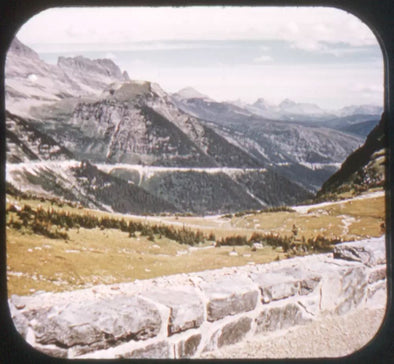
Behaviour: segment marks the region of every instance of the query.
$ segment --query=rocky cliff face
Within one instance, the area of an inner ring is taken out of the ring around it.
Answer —
[[[339,193],[348,191],[361,192],[373,187],[383,187],[385,179],[386,150],[387,146],[386,135],[387,135],[386,128],[387,119],[384,113],[379,123],[371,132],[362,146],[351,154],[349,156],[338,171],[329,178],[323,185],[321,189],[317,194],[318,198],[326,198]]]
[[[12,296],[9,302],[12,317],[18,331],[33,347],[50,355],[71,358],[197,358],[203,353],[242,341],[246,337],[259,334],[276,335],[298,325],[303,325],[328,315],[342,315],[362,306],[372,309],[386,308],[386,274],[384,237],[353,243],[340,244],[336,248],[334,254],[316,255],[270,263],[265,265],[226,268],[219,270],[163,277],[150,280],[106,286],[98,286],[78,291],[59,293],[38,293],[29,297]]]
[[[58,60],[57,65],[72,82],[84,86],[87,90],[91,89],[92,94],[102,90],[108,85],[114,82],[121,82],[130,80],[126,71],[122,73],[119,67],[110,59],[99,59],[93,60],[80,56],[75,57],[59,57]]]
[[[66,98],[100,94],[107,85],[111,83],[128,80],[128,74],[122,74],[118,66],[110,60],[90,60],[83,57],[69,58],[60,58],[58,65],[50,65],[41,60],[38,54],[15,38],[14,39],[7,53],[5,72],[6,86],[6,107],[10,112],[22,116],[30,116],[30,107],[35,106],[40,106]]]
[[[11,163],[18,163],[30,161],[49,160],[64,160],[73,159],[72,153],[48,135],[40,132],[26,120],[10,113],[6,110],[6,135],[7,145],[6,143],[7,160]]]
[[[93,101],[78,102],[70,113],[68,117],[63,117],[64,109],[55,105],[50,113],[48,108],[35,109],[35,117],[45,119],[44,123],[37,123],[37,127],[44,133],[50,133],[56,139],[64,138],[67,147],[80,159],[88,159],[93,162],[128,163],[141,163],[153,165],[159,165],[193,167],[211,167],[220,166],[243,167],[260,167],[261,163],[204,125],[197,119],[185,113],[172,104],[164,91],[157,86],[148,82],[129,81],[106,89],[101,97]]]

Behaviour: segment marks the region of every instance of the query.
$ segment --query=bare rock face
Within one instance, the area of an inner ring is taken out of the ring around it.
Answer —
[[[28,59],[32,62],[40,62],[39,55],[33,50],[25,45],[16,38],[12,41],[8,50],[7,59],[6,75],[9,77],[20,76],[28,76],[29,73],[24,74],[20,72],[23,69],[18,69],[18,64],[19,64],[18,60],[24,58]],[[32,69],[30,69],[31,74]]]
[[[22,43],[15,37],[7,53],[5,72],[6,80],[6,109],[20,116],[31,116],[31,107],[37,107],[68,98],[85,96],[100,95],[109,84],[116,82],[123,82],[129,80],[127,72],[123,74],[115,63],[108,59],[91,60],[84,57],[76,57],[70,58],[60,57],[57,65],[48,64],[42,60],[36,52]]]
[[[82,56],[78,56],[76,57],[59,57],[57,65],[67,76],[71,80],[76,83],[81,84],[89,88],[101,90],[105,88],[110,83],[118,81],[128,81],[128,74],[123,74],[119,67],[110,59],[100,59],[92,60]]]

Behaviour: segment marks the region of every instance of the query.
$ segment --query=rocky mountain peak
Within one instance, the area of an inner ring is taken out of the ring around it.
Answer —
[[[264,98],[259,98],[251,105],[257,107],[264,110],[268,109],[269,106],[267,102]]]
[[[125,82],[117,82],[113,83],[106,88],[102,94],[102,98],[106,98],[115,99],[123,102],[132,100],[139,96],[149,95],[151,91],[151,83],[147,81],[130,80]]]
[[[284,109],[289,107],[293,107],[297,105],[297,103],[292,100],[291,100],[287,98],[285,99],[278,105],[280,107],[278,108]]]
[[[120,83],[130,80],[127,72],[122,72],[118,66],[110,59],[100,59],[92,60],[82,56],[74,57],[59,57],[57,65],[48,64],[41,59],[37,53],[22,43],[15,37],[7,54],[7,60],[5,69],[6,81],[6,97],[7,109],[17,115],[31,117],[31,108],[72,97],[99,96],[107,86],[116,82]]]
[[[57,65],[68,74],[70,73],[79,75],[97,75],[115,79],[121,81],[126,81],[123,74],[120,69],[112,60],[108,59],[100,59],[92,60],[82,56],[75,57],[59,57],[58,60]]]
[[[125,81],[129,81],[130,79],[130,78],[127,71],[125,69],[122,74],[123,78]]]
[[[191,87],[187,87],[180,90],[176,93],[173,95],[181,99],[190,99],[197,98],[208,99],[208,97]]]
[[[317,105],[312,103],[299,103],[289,99],[284,99],[278,106],[280,111],[298,115],[323,115],[327,113]]]
[[[13,56],[13,55],[30,58],[39,59],[39,55],[33,50],[19,41],[20,40],[16,37],[15,37],[12,42],[8,50],[7,56]]]

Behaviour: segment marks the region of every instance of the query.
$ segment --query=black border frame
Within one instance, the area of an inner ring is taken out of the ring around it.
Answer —
[[[393,238],[392,231],[394,224],[392,212],[394,208],[393,191],[394,104],[394,0],[388,0],[242,0],[104,0],[7,0],[0,3],[0,161],[1,165],[0,172],[0,336],[0,363],[32,364],[61,363],[91,363],[166,362],[175,360],[106,360],[80,360],[60,359],[47,356],[29,346],[21,336],[16,332],[10,316],[7,300],[5,220],[5,162],[6,158],[5,139],[5,99],[4,72],[6,52],[13,37],[27,20],[39,12],[52,7],[111,6],[175,6],[179,7],[190,6],[258,6],[333,7],[344,10],[358,17],[370,27],[380,44],[384,60],[384,108],[388,122],[386,128],[388,155],[386,171],[386,243],[388,292],[386,316],[379,331],[372,341],[359,351],[342,358],[314,359],[246,360],[251,363],[270,362],[281,363],[285,362],[332,363],[394,363],[394,315],[392,303],[393,295]],[[178,363],[188,363],[192,360],[177,359]],[[224,360],[224,362],[247,362],[238,360]],[[193,359],[192,362],[207,362],[207,360]]]

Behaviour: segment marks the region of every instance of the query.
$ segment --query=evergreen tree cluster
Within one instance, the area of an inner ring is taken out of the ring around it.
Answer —
[[[156,235],[163,236],[171,240],[177,241],[178,243],[192,246],[209,239],[209,237],[207,237],[200,231],[194,231],[190,229],[184,227],[181,229],[177,229],[172,226],[160,225],[152,225],[144,223],[130,221],[128,225],[128,231],[131,236],[137,232],[140,232],[144,236],[148,236],[152,241],[152,236]]]
[[[334,239],[329,239],[321,235],[319,235],[313,238],[309,238],[307,241],[307,245],[310,249],[314,251],[327,252],[332,251],[332,246],[334,245],[342,242],[342,240],[338,238]]]
[[[37,234],[42,235],[54,239],[68,239],[69,237],[66,231],[60,230],[61,228],[66,227],[57,223],[56,219],[52,219],[47,217],[52,216],[49,211],[45,211],[39,207],[37,210],[32,209],[30,205],[24,205],[22,209],[17,209],[14,205],[10,205],[7,209],[7,214],[12,212],[16,214],[17,220],[12,215],[7,222],[7,226],[11,227],[17,230],[27,230]],[[56,217],[56,214],[52,215]]]
[[[302,253],[313,252],[327,252],[332,250],[333,245],[342,242],[338,239],[330,239],[320,235],[316,237],[307,240],[303,236],[300,241],[295,241],[294,237],[285,236],[281,236],[271,233],[264,233],[254,232],[248,240],[246,236],[231,236],[223,238],[216,243],[216,247],[225,246],[241,246],[246,245],[253,246],[254,243],[259,243],[270,246],[275,248],[280,247],[282,248],[284,252]]]
[[[225,246],[251,246],[255,243],[259,243],[273,247],[282,247],[284,252],[302,253],[313,252],[324,252],[331,251],[333,245],[342,242],[338,239],[329,239],[321,235],[307,240],[303,237],[297,242],[294,237],[282,236],[271,233],[264,233],[254,232],[250,238],[241,235],[229,236],[216,240],[213,233],[206,235],[200,231],[195,231],[183,226],[180,230],[171,225],[160,225],[134,221],[127,221],[123,218],[117,218],[106,216],[98,216],[87,213],[78,213],[50,208],[45,209],[40,206],[34,209],[26,203],[21,209],[11,204],[7,208],[7,225],[17,230],[22,229],[54,239],[69,239],[68,230],[74,228],[80,228],[91,229],[98,228],[102,230],[109,229],[116,229],[128,233],[130,237],[135,237],[137,232],[151,241],[155,241],[155,236],[164,237],[182,244],[193,246],[205,241],[216,241],[216,247]]]
[[[154,241],[154,235],[164,236],[181,244],[194,245],[214,237],[211,233],[207,238],[201,231],[194,231],[187,228],[177,229],[172,226],[158,225],[152,225],[147,223],[132,221],[127,222],[124,218],[119,219],[105,216],[96,216],[92,214],[75,213],[67,211],[60,211],[53,208],[49,208],[45,209],[41,207],[34,209],[29,205],[25,204],[21,209],[11,204],[7,209],[7,214],[13,213],[18,218],[16,219],[11,215],[7,222],[7,225],[18,230],[24,228],[38,234],[46,236],[50,238],[61,238],[68,239],[69,237],[66,231],[72,228],[84,228],[89,229],[100,228],[101,230],[110,229],[117,229],[129,233],[130,237],[136,236],[137,231],[141,236],[147,236],[149,240]],[[65,231],[59,230],[64,229]]]
[[[251,214],[265,213],[280,212],[295,212],[295,210],[287,206],[271,206],[273,207],[269,207],[259,210],[246,210],[237,212],[232,214],[227,214],[223,216],[229,218],[236,217],[240,217]]]

